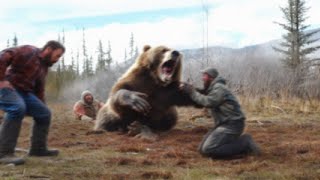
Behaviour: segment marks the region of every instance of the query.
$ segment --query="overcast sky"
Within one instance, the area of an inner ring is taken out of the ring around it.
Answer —
[[[77,50],[81,50],[82,42],[82,29],[85,28],[85,35],[88,45],[89,53],[93,55],[97,48],[99,39],[106,45],[110,40],[114,59],[122,60],[124,55],[124,49],[128,48],[130,35],[132,32],[139,49],[146,44],[153,46],[164,45],[177,49],[194,48],[201,48],[203,43],[203,34],[205,18],[203,4],[209,9],[208,24],[209,35],[208,42],[210,46],[217,45],[235,48],[262,43],[279,38],[284,31],[273,22],[284,22],[280,8],[284,6],[287,0],[182,0],[178,1],[168,0],[89,0],[10,0],[0,5],[0,49],[6,48],[8,38],[11,44],[15,33],[18,38],[20,44],[33,44],[41,47],[49,39],[57,39],[59,33],[65,31],[66,44],[68,55],[72,52],[75,54]],[[319,0],[306,0],[307,6],[311,8],[308,13],[309,18],[306,23],[311,24],[311,28],[320,28]]]

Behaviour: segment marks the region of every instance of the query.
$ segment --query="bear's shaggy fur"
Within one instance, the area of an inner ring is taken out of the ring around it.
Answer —
[[[143,53],[138,57],[133,65],[118,80],[114,85],[110,93],[106,104],[102,107],[98,113],[97,120],[94,129],[99,130],[101,129],[111,131],[115,131],[119,130],[124,131],[128,130],[128,127],[132,122],[137,121],[142,124],[149,127],[152,131],[165,131],[171,129],[176,124],[177,118],[176,105],[191,105],[192,102],[188,96],[182,93],[179,89],[182,67],[182,57],[181,53],[164,46],[160,46],[152,48],[147,45],[143,48]],[[150,106],[151,108],[146,108]]]

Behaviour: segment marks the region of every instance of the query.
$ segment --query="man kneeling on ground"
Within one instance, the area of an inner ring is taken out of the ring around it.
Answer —
[[[199,147],[199,151],[202,155],[214,158],[229,158],[235,155],[249,153],[260,155],[260,150],[249,134],[242,134],[245,126],[245,116],[236,98],[225,85],[225,80],[221,77],[218,76],[218,71],[213,68],[204,69],[202,78],[204,86],[204,91],[198,91],[191,85],[183,82],[180,86],[181,90],[189,94],[193,101],[202,106],[210,109],[216,126],[206,134]]]

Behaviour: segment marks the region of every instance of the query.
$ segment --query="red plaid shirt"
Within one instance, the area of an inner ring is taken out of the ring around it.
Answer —
[[[19,90],[33,93],[40,99],[44,102],[44,94],[45,78],[48,72],[48,66],[44,64],[39,54],[42,50],[30,45],[25,45],[23,46],[15,47],[6,49],[0,52],[0,81],[4,80],[8,80],[15,88]]]

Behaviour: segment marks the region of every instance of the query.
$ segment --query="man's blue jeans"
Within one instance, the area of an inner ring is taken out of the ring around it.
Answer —
[[[22,121],[25,115],[32,116],[35,121],[36,124],[43,125],[49,125],[51,120],[51,113],[48,107],[37,97],[32,93],[30,92],[25,92],[17,90],[13,90],[8,88],[3,88],[1,89],[0,90],[0,109],[4,111],[5,111],[5,115],[4,120],[7,121]]]

